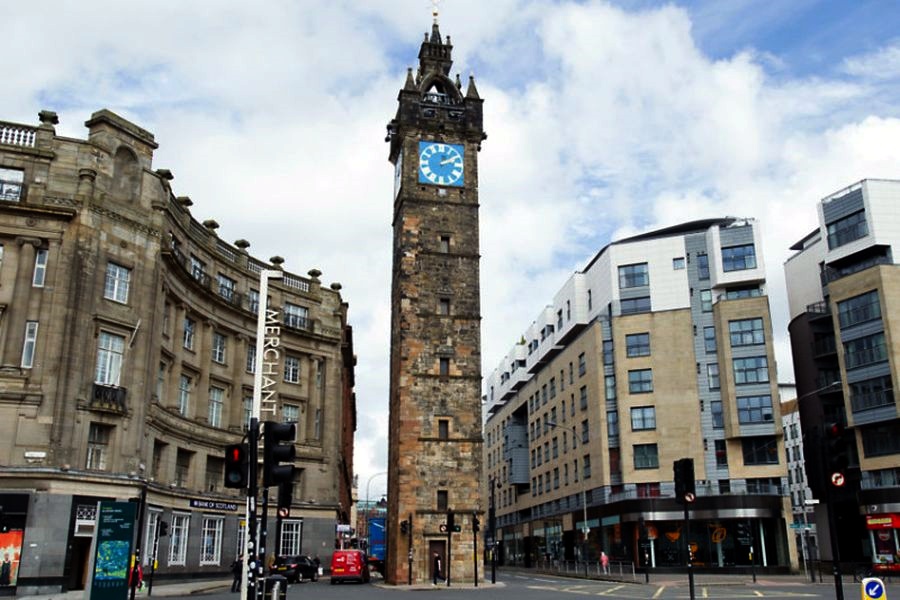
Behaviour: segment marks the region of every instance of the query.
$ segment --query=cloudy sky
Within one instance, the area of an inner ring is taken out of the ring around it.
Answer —
[[[793,378],[786,341],[787,312],[782,266],[791,245],[814,228],[816,200],[863,178],[900,178],[900,4],[892,0],[694,0],[688,1],[444,0],[440,5],[440,29],[454,44],[454,73],[473,74],[484,103],[487,139],[480,156],[483,369],[489,374],[567,278],[611,239],[700,217],[756,217],[763,226],[781,381]],[[355,333],[359,414],[356,459],[361,495],[377,496],[385,488],[390,300],[392,176],[384,136],[408,67],[414,66],[422,36],[432,26],[429,0],[271,0],[255,2],[184,0],[61,0],[53,3],[13,2],[4,7],[6,51],[0,55],[5,80],[0,119],[33,124],[41,108],[59,112],[61,135],[85,138],[84,121],[96,110],[107,107],[154,133],[159,144],[153,167],[171,169],[175,194],[191,196],[195,219],[215,218],[226,241],[247,238],[256,257],[285,256],[285,269],[302,274],[319,267],[324,283],[341,282]]]

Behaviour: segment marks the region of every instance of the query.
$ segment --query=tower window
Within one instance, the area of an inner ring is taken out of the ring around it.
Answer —
[[[450,298],[440,298],[438,302],[438,315],[450,315]]]
[[[439,246],[440,252],[445,253],[450,253],[450,247],[451,237],[448,235],[441,235],[439,239]]]
[[[450,363],[449,358],[439,358],[439,372],[440,376],[445,376],[443,377],[449,376],[449,365]]]
[[[438,435],[439,439],[444,440],[449,439],[449,419],[438,419]]]
[[[437,490],[437,511],[446,511],[448,508],[448,490]]]

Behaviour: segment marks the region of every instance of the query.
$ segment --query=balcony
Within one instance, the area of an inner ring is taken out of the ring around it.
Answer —
[[[4,122],[0,122],[0,144],[28,147],[34,147],[37,135],[37,129],[30,126]]]
[[[824,301],[817,302],[807,305],[806,310],[811,315],[817,315],[821,316],[830,315],[830,308],[828,303]]]
[[[312,331],[312,321],[307,317],[292,314],[285,312],[283,315],[283,323],[285,327],[296,330],[305,331]]]
[[[126,411],[126,401],[127,389],[122,387],[104,384],[94,383],[92,397],[90,403],[90,409],[117,414],[124,414]]]

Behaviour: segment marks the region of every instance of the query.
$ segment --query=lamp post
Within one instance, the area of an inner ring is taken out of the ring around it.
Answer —
[[[587,554],[587,550],[588,536],[590,532],[590,527],[588,526],[587,509],[587,498],[586,500],[587,484],[586,479],[582,472],[581,485],[582,506],[583,514],[583,524],[582,531],[583,535],[582,552],[582,556],[585,562],[585,576],[587,577],[588,573]],[[573,435],[572,437],[573,451],[575,448],[577,435],[575,426],[572,424],[571,429]],[[555,429],[560,427],[556,422],[548,420],[544,422],[549,426]],[[577,477],[577,469],[575,474]]]
[[[840,561],[840,553],[835,510],[835,493],[833,488],[826,483],[824,487],[826,508],[826,515],[829,527],[829,538],[832,555],[832,569],[834,580],[836,600],[844,600],[843,585]],[[810,391],[798,396],[797,403],[800,413],[801,425],[803,425],[803,415],[811,412],[809,408],[804,409],[805,403],[801,401],[827,391],[835,391],[842,386],[842,380],[832,382],[825,386]],[[813,456],[817,462],[822,461],[825,451],[823,447],[823,441],[820,434],[815,441]],[[811,457],[807,456],[806,435],[804,435],[804,455],[808,465]],[[821,400],[816,412],[824,418]],[[823,474],[819,474],[820,480],[818,486],[824,485],[821,479]]]
[[[498,546],[496,520],[495,488],[498,489],[503,485],[493,477],[489,478],[490,494],[489,510],[488,521],[489,519],[488,528],[491,533],[491,583],[496,584],[496,554]]]
[[[139,478],[141,485],[141,490],[139,499],[136,543],[134,551],[134,562],[131,567],[130,586],[130,600],[134,600],[137,587],[139,583],[138,579],[141,572],[140,562],[142,561],[143,541],[143,533],[145,514],[146,510],[148,482],[144,476],[144,470],[145,468],[142,462],[139,466],[141,472]]]
[[[369,516],[371,509],[369,491],[371,481],[376,477],[386,475],[388,471],[382,471],[372,475],[368,478],[366,486],[366,506],[364,514],[365,531],[367,548],[368,552],[369,536]]]

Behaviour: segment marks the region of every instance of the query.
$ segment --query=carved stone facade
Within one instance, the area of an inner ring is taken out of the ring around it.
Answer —
[[[157,577],[226,573],[238,550],[244,499],[236,490],[223,490],[224,447],[243,439],[250,412],[260,269],[280,268],[280,257],[264,262],[249,256],[244,239],[229,245],[216,235],[216,221],[197,222],[190,214],[191,199],[173,195],[170,171],[152,168],[155,136],[105,109],[86,122],[89,134],[85,141],[55,135],[56,114],[42,111],[40,127],[0,122],[0,441],[0,497],[6,526],[22,531],[23,544],[14,570],[19,593],[50,593],[84,587],[96,501],[136,498],[145,486],[148,496],[145,534],[151,541],[161,520],[169,523],[170,536],[159,539]],[[352,332],[339,285],[323,286],[315,269],[306,278],[288,273],[270,283],[271,306],[279,310],[281,353],[278,372],[271,373],[278,399],[276,420],[298,421],[297,477],[284,550],[317,554],[326,561],[334,542],[334,522],[350,522],[354,417]]]
[[[477,153],[483,140],[482,103],[471,77],[464,95],[458,76],[451,80],[451,40],[443,41],[436,22],[420,48],[418,73],[409,72],[400,94],[397,114],[388,126],[389,155],[395,169],[389,465],[387,581],[397,584],[431,581],[434,552],[442,554],[452,580],[472,582],[475,571],[472,522],[483,510],[479,485],[482,472],[482,433],[480,417],[480,387],[481,383]],[[440,526],[447,523],[448,511],[454,511],[461,533],[443,533]]]

